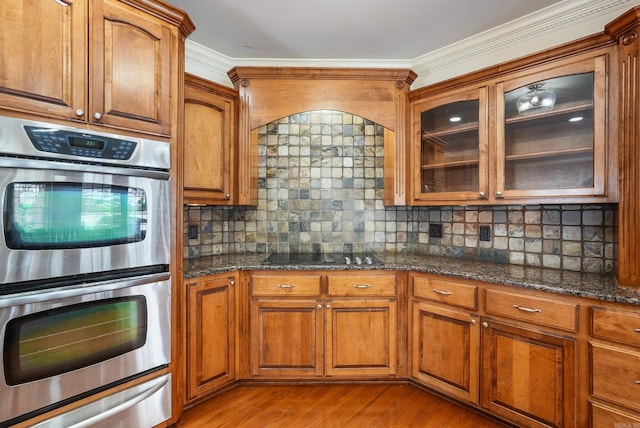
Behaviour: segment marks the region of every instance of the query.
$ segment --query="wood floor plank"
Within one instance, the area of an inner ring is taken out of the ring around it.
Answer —
[[[505,426],[471,410],[455,404],[408,384],[339,384],[335,385],[284,385],[238,386],[185,411],[175,427],[180,428],[329,428],[401,428],[496,428]]]

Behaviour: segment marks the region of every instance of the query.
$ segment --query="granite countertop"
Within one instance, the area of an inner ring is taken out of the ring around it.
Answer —
[[[209,256],[184,260],[184,275],[186,279],[238,270],[293,270],[297,271],[314,270],[382,270],[411,271],[438,274],[455,278],[475,280],[521,288],[547,291],[561,294],[636,305],[640,306],[640,289],[625,288],[618,286],[614,275],[576,272],[570,271],[457,259],[445,257],[411,254],[377,253],[373,255],[384,264],[371,266],[359,265],[261,265],[268,254],[230,254]]]

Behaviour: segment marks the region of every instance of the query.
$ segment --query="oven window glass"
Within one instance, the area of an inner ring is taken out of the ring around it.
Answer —
[[[143,346],[146,340],[147,328],[147,317],[146,300],[144,296],[114,298],[72,305],[40,312],[13,319],[7,323],[4,344],[3,356],[5,379],[8,385],[16,385],[64,373],[107,360]]]
[[[10,183],[5,196],[3,212],[5,240],[9,248],[35,250],[98,247],[142,241],[146,237],[147,221],[147,196],[144,189],[98,184],[41,182]]]

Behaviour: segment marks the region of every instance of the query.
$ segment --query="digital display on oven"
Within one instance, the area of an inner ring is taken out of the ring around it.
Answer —
[[[87,138],[73,136],[69,136],[68,139],[69,144],[74,147],[90,149],[103,150],[105,146],[105,141]]]

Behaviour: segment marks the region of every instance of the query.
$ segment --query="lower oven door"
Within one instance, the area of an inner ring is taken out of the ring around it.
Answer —
[[[9,425],[123,383],[166,367],[170,361],[171,313],[170,309],[171,281],[169,272],[131,278],[76,285],[57,289],[4,296],[0,299],[0,336],[2,340],[2,371],[0,375],[0,395],[2,402],[0,409],[0,427]]]

